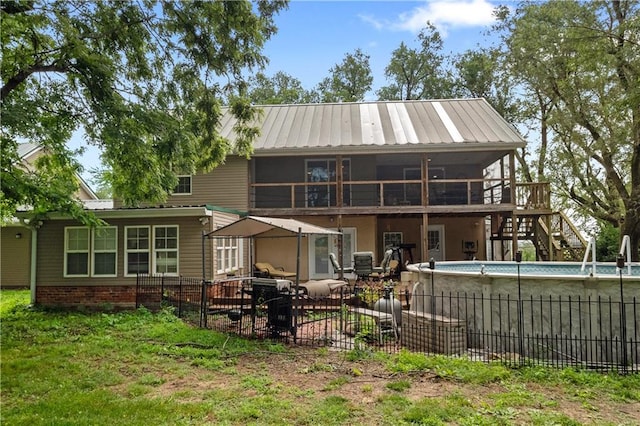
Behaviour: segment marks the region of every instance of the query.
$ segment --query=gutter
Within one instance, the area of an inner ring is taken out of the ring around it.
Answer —
[[[36,280],[37,244],[37,236],[38,232],[36,227],[31,227],[31,250],[30,273],[30,292],[31,306],[35,305],[36,301]]]

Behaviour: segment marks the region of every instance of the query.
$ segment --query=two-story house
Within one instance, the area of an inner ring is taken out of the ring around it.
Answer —
[[[95,212],[110,225],[106,229],[86,229],[63,217],[53,217],[39,228],[36,255],[37,302],[45,304],[87,304],[114,303],[132,306],[137,272],[176,274],[185,276],[215,278],[233,270],[248,275],[253,272],[248,260],[269,262],[293,271],[296,267],[296,240],[291,238],[258,239],[251,245],[234,237],[203,242],[202,234],[233,221],[244,214],[292,218],[343,232],[342,238],[323,235],[309,236],[300,253],[300,279],[332,277],[328,253],[342,253],[342,264],[350,264],[353,251],[372,251],[378,264],[388,246],[398,248],[404,263],[434,260],[510,259],[519,238],[535,236],[540,258],[552,258],[552,241],[549,184],[520,184],[516,182],[515,152],[526,142],[483,98],[450,100],[377,102],[262,106],[261,130],[251,159],[229,156],[224,164],[209,173],[180,177],[179,185],[164,205],[132,209],[116,204],[114,208]],[[221,134],[233,141],[233,116],[227,114],[221,124]]]

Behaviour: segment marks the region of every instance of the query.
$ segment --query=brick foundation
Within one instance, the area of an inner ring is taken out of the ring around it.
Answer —
[[[36,305],[44,307],[66,308],[96,310],[110,310],[135,309],[136,301],[136,285],[131,286],[65,286],[37,287],[36,292]]]

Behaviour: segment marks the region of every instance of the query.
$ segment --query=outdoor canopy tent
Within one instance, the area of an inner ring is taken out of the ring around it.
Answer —
[[[205,238],[227,237],[231,236],[238,237],[247,237],[252,238],[262,236],[268,236],[272,237],[281,236],[297,236],[296,281],[296,287],[299,283],[300,271],[300,258],[301,240],[302,236],[306,236],[314,234],[327,235],[342,235],[341,232],[332,230],[293,219],[253,216],[246,216],[230,224],[210,232],[203,234],[203,279],[207,279],[204,275],[205,270],[204,261],[205,263],[204,244]]]
[[[253,238],[263,236],[275,237],[288,236],[290,237],[297,236],[297,251],[296,266],[295,297],[299,299],[300,261],[301,237],[315,234],[342,235],[341,232],[335,231],[292,219],[252,216],[247,216],[230,224],[215,230],[208,233],[203,233],[202,240],[202,256],[203,282],[206,281],[205,266],[205,238],[231,237],[245,237]],[[298,328],[298,304],[296,304],[294,319],[294,330]]]

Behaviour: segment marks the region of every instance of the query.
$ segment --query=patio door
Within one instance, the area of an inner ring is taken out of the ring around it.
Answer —
[[[317,279],[330,278],[334,277],[329,258],[329,253],[333,253],[337,256],[339,252],[338,248],[339,244],[339,236],[335,235],[310,235],[309,240],[309,279]],[[356,232],[356,228],[343,228],[343,258],[341,264],[343,266],[351,266],[352,260],[352,254],[355,250]]]
[[[427,260],[429,260],[432,258],[436,261],[441,261],[445,260],[445,250],[444,225],[429,225],[427,232],[428,254]]]

